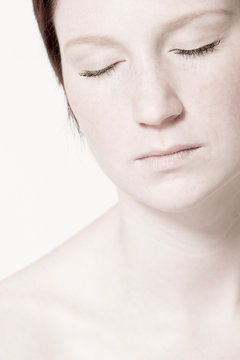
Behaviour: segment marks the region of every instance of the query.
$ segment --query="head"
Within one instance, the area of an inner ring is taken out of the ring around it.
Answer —
[[[232,179],[239,175],[240,163],[240,9],[239,0],[166,0],[162,1],[156,0],[89,0],[63,0],[49,1],[33,0],[35,12],[51,63],[60,83],[64,88],[68,103],[78,125],[82,130],[97,161],[107,175],[111,178],[118,188],[138,201],[160,210],[172,212],[189,208],[221,188]],[[145,162],[139,159],[144,153],[154,149],[166,149],[177,144],[191,144],[201,147],[179,167],[167,169],[149,168]]]

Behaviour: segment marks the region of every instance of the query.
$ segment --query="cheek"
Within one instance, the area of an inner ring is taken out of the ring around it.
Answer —
[[[208,178],[217,178],[221,179],[223,176],[227,178],[239,172],[240,168],[240,77],[240,60],[238,63],[227,57],[220,66],[210,72],[206,78],[199,79],[199,87],[193,95],[192,109],[197,109],[197,115],[194,116],[197,122],[197,126],[203,138],[205,138],[209,145],[209,172],[213,173]]]
[[[240,100],[240,67],[234,64],[232,67],[234,71],[226,67],[209,81],[207,86],[201,89],[205,102],[209,104],[208,108],[221,113],[222,117],[227,116],[232,118],[232,120],[239,118]]]
[[[189,107],[193,112],[190,118],[196,119],[197,125],[206,135],[212,137],[211,141],[216,147],[220,144],[224,146],[224,144],[228,145],[231,140],[233,148],[235,146],[239,147],[240,129],[240,55],[236,56],[228,55],[220,61],[214,69],[210,67],[209,71],[201,71],[199,76],[196,77],[196,86],[192,87],[191,96],[188,95],[188,99],[191,99],[191,103]]]
[[[107,162],[110,162],[113,157],[120,160],[123,153],[123,149],[127,149],[127,143],[125,147],[124,142],[129,136],[129,131],[126,131],[127,118],[126,114],[127,108],[125,102],[125,98],[121,91],[121,87],[111,79],[86,79],[78,81],[66,77],[65,78],[65,88],[69,103],[79,123],[81,131],[82,131],[94,156],[98,162],[104,166],[108,166]]]

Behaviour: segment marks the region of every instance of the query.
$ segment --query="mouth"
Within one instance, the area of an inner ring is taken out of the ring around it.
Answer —
[[[162,157],[176,154],[182,152],[182,151],[191,150],[197,149],[201,147],[201,145],[185,144],[186,145],[180,144],[178,145],[176,145],[164,150],[160,149],[156,149],[150,150],[150,151],[143,154],[138,158],[139,160],[150,157]]]
[[[165,151],[156,153],[156,151],[145,154],[142,158],[137,160],[141,160],[139,163],[142,168],[144,169],[148,168],[157,171],[167,171],[167,172],[175,170],[184,167],[194,158],[196,159],[198,155],[199,149],[203,146],[180,147],[182,148],[172,148]]]

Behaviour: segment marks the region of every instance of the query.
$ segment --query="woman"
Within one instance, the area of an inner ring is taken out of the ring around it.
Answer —
[[[239,0],[162,0],[106,0],[102,1],[62,0],[53,1],[33,0],[35,14],[53,67],[66,95],[71,113],[79,130],[86,138],[93,154],[103,170],[116,186],[118,203],[95,221],[56,249],[19,273],[3,281],[1,287],[1,340],[0,353],[4,359],[166,359],[187,359],[236,360],[240,358],[240,223],[240,176],[240,5]]]

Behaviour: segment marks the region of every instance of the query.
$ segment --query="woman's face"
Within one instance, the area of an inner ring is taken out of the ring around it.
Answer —
[[[154,208],[164,211],[177,211],[192,206],[239,174],[240,165],[240,0],[122,0],[59,0],[55,15],[55,23],[61,51],[64,86],[69,103],[96,159],[103,170],[121,191]],[[142,160],[136,160],[147,152],[157,149],[166,149],[179,144],[202,145],[189,158],[168,168],[151,168]],[[209,48],[199,55],[193,52],[185,55],[179,50],[188,50],[201,48],[210,44]],[[103,75],[93,76],[95,72],[116,63],[115,67]],[[181,18],[196,13],[190,18]]]

